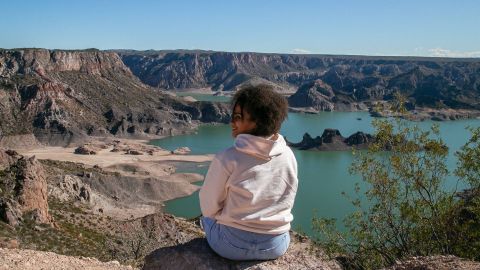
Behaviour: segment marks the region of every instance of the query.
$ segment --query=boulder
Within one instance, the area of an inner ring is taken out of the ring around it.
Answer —
[[[97,154],[97,152],[90,148],[86,145],[78,147],[77,147],[74,152],[76,154],[89,155],[93,155]]]
[[[142,152],[138,150],[130,149],[131,150],[127,150],[126,153],[126,154],[133,155],[143,155],[143,154]]]
[[[312,245],[311,241],[292,232],[291,237],[292,241],[286,254],[279,258],[274,260],[264,261],[233,261],[225,259],[216,254],[209,246],[205,238],[196,238],[185,243],[173,246],[160,248],[149,254],[145,259],[144,270],[157,269],[196,269],[200,270],[213,269],[220,270],[225,269],[269,269],[273,270],[288,269],[341,269],[338,263],[327,259],[321,250]]]
[[[187,154],[191,152],[190,148],[186,147],[180,147],[172,151],[174,155],[175,154]]]

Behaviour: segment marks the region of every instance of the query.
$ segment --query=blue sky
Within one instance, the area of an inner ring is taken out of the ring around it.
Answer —
[[[166,1],[85,0],[57,1],[50,0],[38,1],[6,0],[1,2],[0,31],[0,48],[12,48],[27,47],[67,49],[97,48],[102,49],[200,49],[222,51],[250,51],[261,52],[375,55],[410,55],[466,57],[480,57],[480,1],[474,0],[415,0],[333,0],[329,1],[299,0],[292,1],[272,0],[246,0],[228,1],[206,0],[188,1],[184,0]]]

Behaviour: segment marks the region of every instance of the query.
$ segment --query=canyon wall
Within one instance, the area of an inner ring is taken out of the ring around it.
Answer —
[[[65,145],[89,136],[113,136],[147,138],[145,137],[171,135],[187,132],[196,126],[198,122],[228,122],[228,110],[227,106],[205,102],[187,102],[143,84],[130,70],[116,53],[95,50],[75,51],[36,49],[20,49],[16,50],[0,50],[0,133],[0,138],[15,136],[25,134],[33,134],[42,143]]]

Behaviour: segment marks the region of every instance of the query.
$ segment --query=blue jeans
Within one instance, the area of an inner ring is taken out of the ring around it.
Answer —
[[[246,231],[221,224],[218,224],[214,219],[206,217],[201,217],[201,221],[204,232],[205,231],[207,240],[210,246],[216,253],[225,258],[232,260],[266,260],[275,259],[286,253],[290,240],[289,232],[284,233],[279,235],[263,234]]]

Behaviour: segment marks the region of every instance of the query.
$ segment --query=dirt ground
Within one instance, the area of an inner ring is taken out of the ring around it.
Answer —
[[[0,248],[0,270],[20,269],[29,270],[39,269],[46,270],[73,269],[106,270],[120,270],[135,269],[130,266],[125,266],[116,261],[106,262],[101,262],[93,258],[77,257],[60,255],[52,252],[46,252],[30,250],[16,249],[4,249]]]

